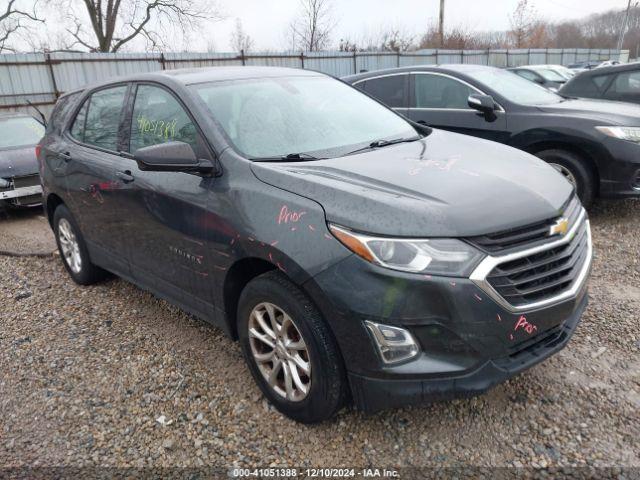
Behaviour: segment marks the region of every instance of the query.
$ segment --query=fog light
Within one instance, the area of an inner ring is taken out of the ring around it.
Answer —
[[[376,323],[369,321],[365,321],[365,324],[372,334],[379,352],[384,362],[389,364],[395,363],[409,359],[417,355],[419,351],[418,345],[411,333],[407,330],[402,328]]]

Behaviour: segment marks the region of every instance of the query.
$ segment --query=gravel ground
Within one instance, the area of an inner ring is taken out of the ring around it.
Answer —
[[[637,314],[640,296],[640,201],[599,203],[591,213],[596,251],[591,286],[591,303],[576,334],[567,349],[544,363],[477,398],[388,411],[368,417],[345,408],[333,421],[310,427],[293,423],[268,406],[244,366],[239,347],[217,330],[124,281],[114,279],[92,287],[78,287],[68,278],[58,257],[0,257],[0,466],[221,466],[266,466],[273,465],[338,467],[477,466],[508,466],[551,467],[591,466],[640,467],[640,331]],[[36,218],[22,218],[39,227],[33,234],[45,251],[50,245],[46,225]],[[6,230],[15,226],[0,220],[0,242],[11,244]]]

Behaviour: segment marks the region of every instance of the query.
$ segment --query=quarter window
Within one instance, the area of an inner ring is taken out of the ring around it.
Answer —
[[[131,130],[130,151],[134,152],[141,148],[173,141],[181,141],[189,144],[198,152],[197,131],[195,125],[175,97],[163,88],[147,85],[140,85],[137,89],[133,112]]]
[[[470,87],[454,79],[445,76],[426,74],[419,74],[415,76],[414,88],[415,98],[415,105],[417,108],[454,109],[469,109],[468,104],[468,96],[477,92]]]
[[[365,88],[366,92],[386,105],[393,108],[401,108],[405,106],[406,75],[393,75],[384,77],[367,80]]]
[[[122,109],[127,88],[126,86],[119,86],[98,91],[94,93],[87,99],[75,118],[70,132],[73,137],[83,143],[108,150],[117,151]]]

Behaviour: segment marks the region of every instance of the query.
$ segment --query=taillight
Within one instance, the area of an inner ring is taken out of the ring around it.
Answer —
[[[35,146],[35,150],[36,158],[40,158],[41,150],[42,148],[40,144],[38,144]]]

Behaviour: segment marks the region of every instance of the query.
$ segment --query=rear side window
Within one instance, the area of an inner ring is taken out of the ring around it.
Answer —
[[[73,137],[79,141],[86,144],[108,150],[117,151],[120,122],[127,88],[125,85],[97,91],[88,98],[76,116],[70,132]]]
[[[77,92],[63,96],[57,101],[49,119],[47,126],[47,133],[60,132],[68,115],[75,104],[81,92]]]
[[[390,76],[367,80],[365,88],[366,92],[386,105],[393,108],[400,108],[405,107],[406,75],[394,75]]]
[[[524,70],[516,70],[515,72],[520,76],[526,79],[531,81],[536,82],[539,78],[536,74],[530,71]]]
[[[640,94],[640,71],[633,71],[619,74],[608,90],[607,94],[611,93],[618,94]]]
[[[140,85],[137,89],[132,118],[130,142],[130,152],[134,152],[138,149],[171,141],[181,141],[189,144],[198,152],[198,136],[196,126],[177,99],[165,89],[149,85]]]
[[[476,92],[472,88],[455,79],[440,75],[426,74],[415,75],[415,105],[417,108],[456,109],[469,109],[468,104],[468,96]]]

